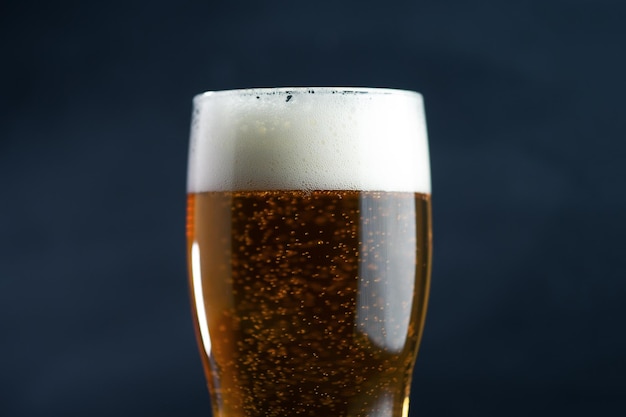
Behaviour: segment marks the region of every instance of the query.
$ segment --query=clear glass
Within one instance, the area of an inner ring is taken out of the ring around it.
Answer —
[[[189,279],[196,331],[215,417],[264,416],[408,416],[410,382],[426,314],[431,268],[431,199],[428,145],[422,99],[418,93],[398,90],[361,88],[280,88],[210,92],[195,96],[189,155],[187,224]]]

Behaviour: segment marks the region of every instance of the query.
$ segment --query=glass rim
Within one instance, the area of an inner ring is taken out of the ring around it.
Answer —
[[[206,91],[198,94],[193,97],[193,101],[196,102],[216,96],[263,96],[278,95],[301,94],[340,94],[344,95],[351,94],[365,95],[369,94],[376,95],[388,95],[422,97],[422,94],[414,90],[380,87],[319,87],[270,87],[212,90]]]

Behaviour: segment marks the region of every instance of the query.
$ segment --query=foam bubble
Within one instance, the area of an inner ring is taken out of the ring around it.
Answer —
[[[188,192],[240,190],[346,190],[430,192],[430,172],[427,137],[422,98],[417,92],[384,89],[326,88],[280,88],[221,91],[205,93],[195,97],[189,153]]]

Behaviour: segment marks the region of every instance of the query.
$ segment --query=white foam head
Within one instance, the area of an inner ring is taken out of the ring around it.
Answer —
[[[427,136],[422,97],[417,93],[399,90],[348,88],[277,88],[222,91],[205,93],[195,97],[191,132],[188,179],[188,192],[240,190],[341,190],[430,192],[430,171]]]

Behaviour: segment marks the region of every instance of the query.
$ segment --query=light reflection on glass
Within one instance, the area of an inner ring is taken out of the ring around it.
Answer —
[[[197,242],[193,242],[191,250],[191,263],[193,282],[193,292],[195,305],[201,337],[207,357],[211,358],[211,342],[207,319],[205,312],[205,307],[202,286],[202,280],[199,248]]]
[[[398,205],[380,200],[373,195],[361,198],[360,209],[362,214],[361,237],[359,276],[360,281],[357,302],[357,328],[369,338],[372,343],[388,352],[401,352],[405,345],[409,329],[415,288],[416,240],[415,201],[410,199]]]
[[[409,407],[410,399],[408,395],[404,398],[404,399],[402,411],[402,417],[408,417],[409,413]]]

